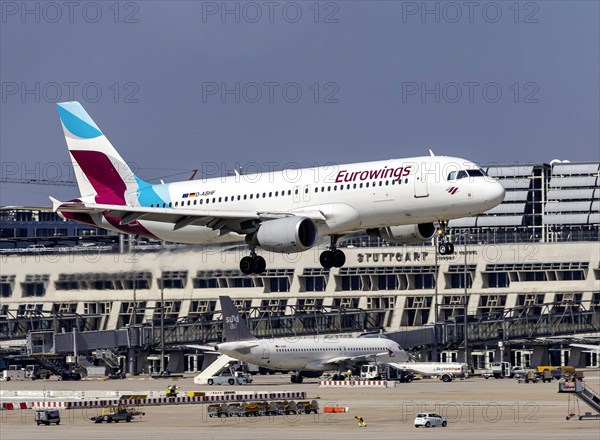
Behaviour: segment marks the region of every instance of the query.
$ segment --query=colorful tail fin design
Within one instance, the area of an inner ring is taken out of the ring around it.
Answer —
[[[232,342],[236,341],[253,340],[257,338],[252,334],[243,316],[240,315],[232,300],[229,296],[221,296],[219,297],[221,305],[223,324],[223,342]]]
[[[145,183],[135,176],[130,168],[111,144],[78,101],[76,102],[57,103],[58,109],[80,192],[82,197],[94,197],[96,203],[121,205],[126,205],[126,194],[137,191],[140,185]]]

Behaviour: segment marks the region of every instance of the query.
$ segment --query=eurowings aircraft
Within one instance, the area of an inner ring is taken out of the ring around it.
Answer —
[[[440,237],[439,250],[440,254],[452,254],[454,246],[446,237],[448,220],[478,214],[494,207],[504,200],[505,190],[497,181],[489,177],[475,164],[464,159],[440,156],[429,156],[300,169],[290,179],[286,171],[248,175],[154,184],[137,177],[78,101],[56,104],[81,196],[66,203],[52,198],[53,210],[65,218],[113,231],[178,243],[205,244],[246,240],[251,254],[241,259],[240,269],[244,274],[261,273],[267,268],[264,258],[256,254],[256,247],[272,252],[289,253],[306,251],[315,245],[319,236],[330,236],[330,246],[319,255],[323,268],[340,267],[345,264],[345,255],[337,246],[338,239],[348,233],[362,231],[390,242],[405,244],[429,241],[437,231]]]
[[[214,347],[189,345],[189,347],[207,350],[214,350],[239,360],[270,369],[297,372],[291,376],[292,383],[302,383],[303,377],[319,372],[337,370],[338,374],[334,379],[343,378],[342,372],[361,364],[374,361],[386,363],[395,362],[406,362],[410,357],[396,342],[384,337],[326,338],[320,336],[316,338],[280,338],[258,339],[252,334],[243,316],[242,317],[229,296],[220,296],[223,319],[223,341]]]

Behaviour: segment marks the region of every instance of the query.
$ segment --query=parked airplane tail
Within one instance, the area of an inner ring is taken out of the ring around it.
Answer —
[[[71,159],[82,198],[93,197],[96,203],[101,203],[117,205],[126,205],[127,195],[138,191],[139,187],[148,184],[135,176],[133,172],[85,110],[79,102],[64,102],[57,105]]]
[[[223,320],[223,342],[232,342],[257,339],[251,332],[244,317],[240,315],[232,300],[229,296],[221,296],[219,297],[221,305]]]

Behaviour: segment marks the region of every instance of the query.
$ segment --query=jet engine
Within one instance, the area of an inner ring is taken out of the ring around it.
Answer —
[[[295,216],[266,221],[260,224],[258,231],[245,239],[251,245],[259,246],[268,251],[283,253],[290,253],[306,251],[314,246],[318,237],[317,225],[310,219],[305,217]]]
[[[372,237],[378,237],[388,242],[400,244],[415,244],[429,240],[433,237],[436,231],[436,226],[432,223],[423,223],[425,224],[408,225],[394,226],[376,229],[367,229],[367,234]]]

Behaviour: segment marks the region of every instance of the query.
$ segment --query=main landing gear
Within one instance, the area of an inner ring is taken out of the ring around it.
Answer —
[[[255,249],[251,247],[251,255],[242,258],[240,262],[240,269],[242,273],[246,275],[255,274],[259,274],[265,271],[266,267],[266,262],[264,258],[260,256],[256,255]]]
[[[297,383],[301,384],[303,381],[303,377],[301,373],[295,373],[291,375],[290,378],[291,383]]]
[[[320,263],[323,268],[328,269],[335,267],[341,267],[345,264],[346,258],[344,252],[338,249],[336,245],[339,236],[331,235],[331,243],[328,250],[323,251],[320,255]]]
[[[453,243],[451,243],[447,237],[447,233],[448,223],[446,220],[439,221],[437,232],[438,236],[438,251],[440,255],[450,255],[454,253],[454,247]]]

